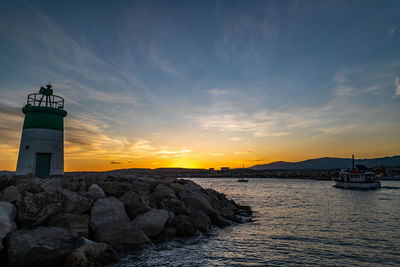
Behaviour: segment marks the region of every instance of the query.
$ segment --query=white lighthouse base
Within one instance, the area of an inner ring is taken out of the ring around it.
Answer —
[[[43,155],[46,155],[50,158],[49,161],[50,166],[49,175],[64,175],[64,164],[63,141],[63,131],[48,129],[29,128],[27,129],[23,129],[16,171],[15,174],[19,175],[36,174],[37,159]]]

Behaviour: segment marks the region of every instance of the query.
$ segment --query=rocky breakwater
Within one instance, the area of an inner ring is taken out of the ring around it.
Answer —
[[[250,220],[251,210],[249,206],[241,206],[230,200],[223,194],[210,189],[205,189],[190,180],[160,177],[141,177],[133,175],[115,175],[111,176],[106,173],[72,175],[43,179],[27,176],[0,176],[0,266],[88,266],[110,264],[119,260],[118,252],[123,251],[140,249],[178,237],[191,237],[200,232],[206,232],[213,226],[224,227],[236,223],[243,223]]]

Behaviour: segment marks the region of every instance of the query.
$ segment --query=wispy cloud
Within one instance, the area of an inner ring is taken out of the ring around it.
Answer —
[[[395,97],[396,97],[400,96],[400,83],[398,75],[395,79]]]
[[[389,31],[389,33],[390,35],[394,35],[396,32],[398,27],[396,24],[395,26],[391,27]]]
[[[371,93],[376,94],[389,89],[393,78],[400,65],[400,61],[395,61],[391,62],[384,62],[380,63],[359,65],[348,67],[344,67],[337,71],[333,76],[334,88],[334,94],[338,96],[358,96]]]

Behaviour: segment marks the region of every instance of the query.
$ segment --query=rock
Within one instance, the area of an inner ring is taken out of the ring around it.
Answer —
[[[237,214],[243,216],[250,216],[252,215],[252,211],[250,206],[245,206],[237,205],[236,215]]]
[[[67,212],[71,212],[77,208],[80,204],[80,198],[78,194],[78,193],[71,191],[68,189],[61,189],[59,193],[61,198],[63,202],[64,211]]]
[[[25,192],[28,192],[34,194],[42,192],[43,190],[40,186],[40,185],[35,183],[31,181],[23,183],[20,183],[17,185],[16,186],[19,192],[20,192],[23,196]]]
[[[189,215],[192,219],[196,228],[203,232],[205,232],[209,231],[211,224],[211,219],[206,215],[204,211],[195,209],[191,207],[188,207],[188,211]]]
[[[8,185],[8,177],[5,175],[0,175],[0,191],[7,187]]]
[[[251,222],[252,220],[251,218],[247,216],[235,215],[235,217],[233,221],[238,223],[242,223]]]
[[[159,203],[159,207],[166,210],[171,211],[177,214],[186,214],[186,207],[184,203],[178,199],[176,198],[166,198],[168,199],[164,199]]]
[[[147,211],[151,209],[150,204],[149,196],[147,195],[141,195],[135,192],[131,191],[124,193],[124,195],[119,199],[125,204],[125,208],[128,215],[131,219],[135,218],[137,215]]]
[[[58,191],[62,189],[62,179],[60,178],[50,178],[43,180],[40,186],[46,192],[50,194],[54,194]]]
[[[199,191],[203,188],[201,186],[190,180],[184,180],[183,187],[184,185],[184,190],[191,191]]]
[[[164,185],[168,186],[172,183],[176,182],[178,180],[174,177],[164,177],[161,181],[161,183],[166,184]]]
[[[155,188],[160,182],[160,180],[159,179],[155,179],[147,177],[145,178],[137,178],[136,181],[143,182],[144,182],[150,185],[150,191],[153,191]]]
[[[39,227],[32,230],[23,229],[12,232],[7,240],[7,249],[9,262],[10,266],[61,266],[68,255],[75,250],[75,246],[76,236],[70,233],[67,229],[55,227]]]
[[[85,191],[80,191],[78,192],[79,198],[79,206],[78,204],[72,212],[74,213],[83,214],[84,214],[89,212],[94,201],[92,195]]]
[[[132,221],[132,225],[137,228],[141,229],[150,238],[158,235],[164,228],[165,224],[168,220],[170,216],[169,215],[168,211],[167,211],[163,209],[153,209],[139,215]]]
[[[63,227],[70,230],[70,231],[75,233],[79,236],[81,236],[88,237],[89,231],[89,215],[81,215],[69,213],[62,213],[51,217],[47,223],[48,226]]]
[[[13,204],[6,202],[0,201],[0,252],[3,248],[3,244],[2,241],[7,234],[15,230],[17,227],[14,221],[16,214],[17,211],[15,206]]]
[[[171,225],[176,229],[176,235],[182,237],[189,237],[194,235],[197,233],[197,229],[195,224],[192,218],[188,216],[184,215],[178,215],[174,220]]]
[[[63,205],[61,201],[56,197],[50,195],[44,192],[33,194],[29,192],[25,192],[25,194],[22,198],[17,204],[19,222],[24,226],[30,227],[34,227],[44,223],[49,217],[57,213],[62,211]]]
[[[155,199],[158,204],[162,199],[169,198],[177,198],[175,193],[172,189],[165,185],[161,183],[157,185],[152,195]]]
[[[212,189],[203,189],[201,190],[208,199],[210,203],[214,203],[212,202],[217,201],[219,200],[219,195],[221,194],[216,191]]]
[[[237,209],[237,207],[228,200],[225,196],[221,194],[221,195],[217,201],[213,201],[212,204],[216,211],[217,210],[219,214],[229,220],[234,221],[235,219],[235,212]]]
[[[91,209],[90,218],[90,227],[95,233],[99,227],[105,224],[113,225],[113,224],[117,225],[122,223],[129,222],[129,218],[125,211],[124,204],[115,197],[109,197],[103,198],[97,200],[93,205]]]
[[[204,211],[207,215],[211,215],[215,213],[217,213],[216,212],[206,197],[199,191],[181,191],[178,195],[180,199],[184,202],[186,206],[191,206],[196,209],[198,209]]]
[[[141,192],[150,192],[150,190],[151,186],[147,183],[138,181],[135,181],[131,183],[125,182],[116,182],[104,181],[99,184],[103,189],[106,194],[106,195],[111,196],[119,197],[123,195],[125,193],[129,191],[133,191],[138,193]]]
[[[220,215],[218,214],[219,215],[215,215],[211,216],[211,219],[214,224],[218,226],[223,228],[223,227],[231,225],[231,222],[230,222]]]
[[[134,227],[128,221],[123,223],[110,223],[102,224],[97,230],[95,234],[95,240],[97,241],[106,243],[117,249],[126,249],[130,250],[143,249],[147,247],[152,245],[151,241],[142,230]]]
[[[2,190],[0,194],[0,201],[4,201],[9,202],[14,204],[19,201],[20,201],[22,197],[20,192],[18,190],[14,185],[12,185]]]
[[[176,229],[173,227],[166,227],[161,233],[154,238],[152,239],[155,240],[157,242],[163,242],[167,241],[172,240],[175,238],[176,233]]]
[[[180,193],[179,192],[184,190],[184,186],[181,184],[174,182],[175,183],[171,183],[169,186],[175,193],[176,194]]]
[[[91,266],[94,264],[99,264],[103,265],[115,263],[119,260],[119,256],[117,252],[109,245],[104,243],[94,242],[81,246],[69,255],[65,262],[65,266],[70,267],[82,267]]]
[[[220,215],[229,220],[234,221],[235,217],[235,214],[233,210],[229,208],[225,207],[221,207],[216,209]]]
[[[58,191],[59,198],[61,199],[63,203],[64,211],[68,213],[73,213],[82,214],[87,213],[90,209],[93,202],[93,198],[89,193],[84,191],[82,192],[74,192],[68,189],[62,189]]]
[[[62,179],[62,184],[64,188],[68,189],[75,192],[80,191],[87,191],[88,186],[87,181],[88,180],[84,177],[64,177],[63,181]]]
[[[106,196],[105,192],[104,191],[100,186],[96,184],[91,184],[88,189],[88,193],[92,196],[94,200],[96,200],[100,198],[105,198]]]

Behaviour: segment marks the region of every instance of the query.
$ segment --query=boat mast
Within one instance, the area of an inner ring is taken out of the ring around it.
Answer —
[[[352,169],[354,172],[354,153],[352,156]]]

